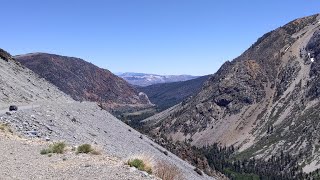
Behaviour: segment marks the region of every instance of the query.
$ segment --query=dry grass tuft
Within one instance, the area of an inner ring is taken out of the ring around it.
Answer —
[[[157,163],[155,167],[155,170],[154,174],[158,177],[164,180],[182,180],[184,179],[182,174],[180,170],[174,165],[171,164],[164,161],[161,161]]]
[[[10,132],[12,135],[13,131],[12,130],[7,123],[0,123],[0,131],[5,132]]]

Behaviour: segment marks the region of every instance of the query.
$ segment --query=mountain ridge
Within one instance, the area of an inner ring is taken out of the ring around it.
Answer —
[[[76,100],[84,101],[85,100],[99,102],[106,108],[113,108],[119,106],[129,105],[146,106],[152,106],[146,95],[137,91],[137,90],[122,79],[116,76],[109,71],[98,67],[91,63],[79,58],[58,55],[46,53],[30,53],[23,55],[18,55],[13,57],[18,61],[55,85],[61,89],[62,91],[71,96]]]
[[[142,87],[151,85],[155,84],[164,83],[176,82],[185,81],[197,78],[200,76],[184,75],[161,75],[153,74],[141,73],[127,72],[125,73],[117,73],[118,76],[124,79],[129,83],[136,86],[142,86]]]
[[[196,94],[201,90],[203,84],[210,76],[211,75],[207,75],[190,80],[184,81],[165,83],[163,83],[155,84],[143,87],[137,87],[140,91],[146,93],[149,98],[151,102],[157,106],[158,111],[162,111],[175,105],[181,102],[187,98]]]
[[[313,151],[319,137],[314,131],[317,127],[318,121],[313,114],[316,114],[319,103],[319,85],[318,81],[319,75],[318,62],[319,54],[319,14],[297,19],[262,36],[247,50],[233,61],[224,63],[221,67],[204,85],[201,91],[191,99],[157,115],[145,120],[154,135],[167,137],[177,141],[187,141],[194,145],[199,147],[211,145],[215,143],[228,147],[233,146],[239,148],[238,153],[241,157],[268,159],[273,155],[278,156],[280,152],[289,153],[297,157],[299,153],[306,154],[312,163],[320,155]],[[308,160],[299,158],[303,163],[310,164]],[[311,62],[310,56],[314,56],[315,61]],[[303,121],[307,116],[310,120]],[[307,127],[301,127],[302,124]],[[307,144],[302,146],[303,142]]]

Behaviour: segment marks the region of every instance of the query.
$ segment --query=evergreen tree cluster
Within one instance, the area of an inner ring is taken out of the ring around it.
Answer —
[[[278,180],[311,179],[315,179],[313,174],[306,174],[302,172],[302,168],[298,163],[298,158],[291,155],[282,151],[281,151],[279,156],[272,155],[268,160],[258,159],[253,158],[240,160],[235,158],[234,154],[236,149],[232,146],[228,147],[221,147],[217,144],[213,144],[212,146],[204,148],[198,149],[207,159],[210,166],[215,169],[225,174],[231,179],[240,179],[237,175],[247,175],[247,178],[242,179],[251,179],[272,180]]]

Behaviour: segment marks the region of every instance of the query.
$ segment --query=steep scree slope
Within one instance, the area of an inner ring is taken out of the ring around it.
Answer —
[[[1,83],[0,92],[0,110],[7,106],[10,103],[18,105],[30,104],[50,100],[55,100],[68,101],[72,100],[71,98],[60,91],[54,86],[46,81],[46,80],[33,73],[32,71],[26,68],[12,58],[10,54],[1,49],[0,50],[0,85]]]
[[[22,66],[7,54],[1,54],[0,63],[0,87],[1,91],[0,95],[1,101],[0,118],[0,141],[2,145],[0,149],[4,152],[4,159],[0,158],[1,177],[5,179],[62,179],[66,178],[73,179],[91,179],[95,177],[102,179],[107,177],[113,179],[157,179],[153,177],[131,168],[124,165],[127,160],[135,156],[150,156],[154,161],[156,169],[156,162],[163,160],[166,164],[171,164],[177,167],[181,173],[184,179],[215,179],[206,175],[200,176],[194,171],[194,167],[164,149],[160,146],[114,117],[106,111],[101,109],[95,102],[76,102],[45,80],[40,78],[33,72]],[[66,142],[69,149],[73,146],[77,146],[86,143],[90,143],[103,154],[97,156],[89,155],[77,155],[71,150],[68,150],[65,154],[48,156],[40,155],[40,150],[47,147],[53,142]],[[7,113],[10,104],[18,104],[18,111]],[[5,131],[4,125],[11,130]],[[2,58],[7,55],[5,60]],[[98,173],[97,177],[94,173]]]

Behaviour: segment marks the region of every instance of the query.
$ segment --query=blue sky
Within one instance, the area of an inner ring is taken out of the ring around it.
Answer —
[[[224,61],[231,60],[239,55],[265,33],[278,27],[296,18],[319,13],[320,1],[312,0],[270,0],[266,1],[252,0],[110,0],[63,0],[46,1],[42,0],[1,0],[1,47],[14,55],[35,52],[45,52],[82,58],[103,68],[107,68],[113,72],[140,72],[162,74],[183,74],[202,75],[214,73]]]

